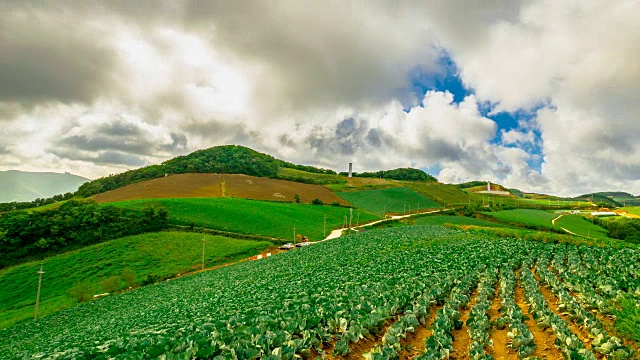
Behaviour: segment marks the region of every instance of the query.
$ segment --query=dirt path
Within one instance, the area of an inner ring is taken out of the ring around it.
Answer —
[[[552,220],[552,225],[555,225],[556,221],[558,220],[566,214],[561,214],[561,215],[557,217]]]
[[[450,358],[453,359],[469,359],[469,348],[471,341],[466,325],[463,325],[461,329],[455,329],[452,331],[453,341],[452,348],[453,346],[453,351]],[[471,296],[471,301],[467,304],[466,309],[463,309],[460,311],[461,315],[461,320],[464,324],[468,320],[471,310],[476,303],[478,290],[476,288]]]
[[[560,316],[568,325],[571,331],[578,336],[578,337],[584,344],[586,349],[591,349],[591,339],[587,331],[570,320],[568,316],[563,314],[560,310],[558,306],[559,300],[547,286],[540,284],[539,289],[542,294],[547,302],[549,309]],[[534,272],[534,276],[539,283],[540,279],[537,273]],[[596,353],[596,357],[600,357]]]
[[[425,342],[428,337],[431,336],[432,332],[430,328],[436,316],[437,311],[443,307],[441,306],[432,306],[430,309],[430,314],[426,322],[426,326],[422,325],[416,326],[414,333],[407,333],[407,337],[401,341],[402,349],[403,349],[399,354],[400,360],[404,360],[411,359],[423,353],[425,348]]]
[[[382,222],[400,219],[406,218],[418,215],[433,213],[442,212],[450,209],[438,209],[436,210],[431,210],[419,212],[411,214],[403,215],[391,216],[387,218],[373,221],[372,222],[364,223],[358,226],[357,227],[361,227],[374,225]],[[341,236],[343,231],[350,229],[348,227],[332,230],[330,234],[323,240],[317,241],[315,242],[320,242],[337,238]],[[355,229],[356,227],[351,227],[352,230],[357,231]]]
[[[554,344],[556,338],[550,329],[544,330],[538,328],[535,321],[529,314],[524,322],[527,326],[533,335],[536,346],[534,352],[531,356],[543,359],[556,360],[564,359],[561,352]],[[516,286],[515,297],[515,302],[521,309],[523,314],[528,314],[528,307],[525,301],[524,290],[519,284]],[[517,275],[519,278],[519,271]]]
[[[491,338],[493,341],[493,347],[485,348],[485,351],[496,359],[518,359],[517,353],[507,347],[509,340],[507,336],[508,328],[506,327],[501,330],[494,328],[490,331]],[[488,312],[488,314],[492,322],[501,316],[499,310],[501,307],[501,300],[499,297],[499,286],[496,286],[496,289],[492,305]]]

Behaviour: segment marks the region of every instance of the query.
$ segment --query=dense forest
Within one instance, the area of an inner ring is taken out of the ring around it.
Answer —
[[[100,206],[91,200],[70,200],[56,209],[38,212],[13,211],[0,215],[0,268],[32,259],[36,259],[77,248],[108,240],[162,229],[166,225],[167,211],[162,208],[149,208],[142,211],[137,211],[108,206]]]
[[[640,219],[625,218],[621,218],[613,220],[605,220],[595,217],[590,220],[596,224],[608,230],[607,236],[613,238],[635,243],[640,243]]]
[[[436,178],[419,169],[409,168],[398,168],[391,170],[385,170],[374,172],[353,173],[353,176],[357,177],[380,178],[390,179],[397,180],[407,180],[420,181],[437,182]],[[340,172],[341,175],[347,175],[348,173],[344,172]]]

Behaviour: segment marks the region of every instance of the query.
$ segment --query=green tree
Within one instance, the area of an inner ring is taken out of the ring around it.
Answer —
[[[294,199],[295,203],[299,203],[301,202],[300,195],[296,193],[295,195],[294,193]]]

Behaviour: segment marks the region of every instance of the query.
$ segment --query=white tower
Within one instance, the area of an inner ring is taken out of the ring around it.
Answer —
[[[349,166],[348,177],[351,178],[352,176],[352,164],[350,161]]]

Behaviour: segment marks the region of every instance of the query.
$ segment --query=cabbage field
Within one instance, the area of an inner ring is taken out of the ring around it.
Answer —
[[[416,359],[469,358],[473,359],[516,358],[631,359],[633,350],[628,341],[616,336],[608,322],[615,310],[611,301],[621,297],[640,301],[640,255],[638,250],[551,244],[529,241],[498,238],[435,226],[413,226],[370,231],[309,246],[258,261],[243,263],[146,287],[83,304],[40,319],[0,331],[0,358],[90,358],[138,359],[147,358],[180,359],[286,359],[329,355],[336,357],[353,354],[370,359],[405,359],[411,346]],[[500,349],[493,339],[502,333],[507,341]],[[548,350],[541,345],[549,339],[554,345]]]

